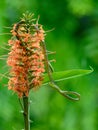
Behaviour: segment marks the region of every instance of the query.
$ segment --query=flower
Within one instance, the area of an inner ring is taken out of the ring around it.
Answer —
[[[8,89],[10,89],[17,93],[20,98],[25,95],[26,96],[28,96],[30,89],[32,88],[34,89],[39,87],[37,86],[40,86],[43,80],[43,74],[45,71],[44,67],[44,63],[45,57],[44,59],[43,49],[41,45],[41,41],[45,40],[44,39],[44,31],[40,25],[39,30],[32,32],[29,27],[27,30],[26,26],[27,27],[26,23],[24,24],[20,24],[17,28],[17,24],[14,24],[13,29],[12,31],[11,29],[12,37],[8,42],[8,43],[11,47],[11,50],[9,54],[7,61],[8,66],[10,66],[11,67],[10,72],[11,77],[10,78],[8,84]]]

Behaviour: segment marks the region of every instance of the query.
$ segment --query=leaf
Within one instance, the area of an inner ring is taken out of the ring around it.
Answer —
[[[77,77],[82,76],[88,74],[89,74],[94,71],[93,70],[91,67],[91,70],[75,69],[65,71],[55,72],[54,72],[51,74],[54,81],[56,81],[56,82],[65,80]],[[44,84],[48,84],[46,83],[50,82],[48,75],[49,74],[45,74],[44,77],[43,85]]]

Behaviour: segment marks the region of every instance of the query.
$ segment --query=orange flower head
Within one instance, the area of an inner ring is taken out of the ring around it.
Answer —
[[[37,26],[35,23],[31,24],[28,20],[28,24],[26,21],[22,21],[19,23],[14,25],[12,31],[11,29],[12,37],[8,42],[8,43],[11,47],[11,52],[10,50],[9,56],[7,60],[7,64],[11,67],[10,72],[11,77],[10,78],[8,85],[8,89],[10,89],[17,93],[19,97],[26,96],[28,96],[30,89],[32,88],[34,89],[41,85],[43,80],[43,74],[45,71],[44,62],[45,58],[43,53],[43,49],[41,45],[41,43],[44,39],[44,31],[41,25],[38,29],[40,30],[35,30],[35,26]]]

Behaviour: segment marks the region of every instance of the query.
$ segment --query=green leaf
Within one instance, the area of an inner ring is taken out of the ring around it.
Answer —
[[[65,71],[55,72],[52,73],[52,78],[55,79],[53,80],[57,82],[60,81],[69,79],[81,76],[88,74],[89,74],[94,71],[93,70],[91,67],[91,70],[86,70],[78,69],[74,69]],[[48,75],[49,74],[45,74],[44,77],[43,85],[44,84],[48,84],[46,83],[50,82]]]

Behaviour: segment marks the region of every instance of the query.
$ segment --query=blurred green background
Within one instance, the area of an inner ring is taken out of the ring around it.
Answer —
[[[70,101],[62,96],[54,90],[47,86],[43,86],[38,90],[34,92],[31,92],[30,97],[32,101],[30,110],[32,123],[31,124],[31,130],[98,130],[98,1],[94,0],[33,0],[1,0],[0,2],[0,46],[7,47],[7,42],[11,35],[1,35],[3,33],[8,33],[11,31],[3,27],[10,27],[14,23],[18,22],[23,13],[27,11],[31,12],[35,14],[35,18],[40,14],[40,19],[39,23],[43,24],[44,30],[49,30],[55,27],[55,30],[47,33],[46,38],[46,43],[47,49],[52,51],[56,51],[56,54],[48,58],[51,59],[56,59],[56,63],[52,64],[55,70],[56,71],[81,68],[82,69],[89,69],[89,66],[92,66],[94,68],[94,72],[91,74],[86,76],[73,79],[57,83],[62,89],[67,90],[71,90],[79,92],[81,95],[81,100],[77,102]],[[23,118],[21,112],[21,108],[16,95],[12,92],[7,90],[7,78],[2,78],[1,74],[0,87],[0,130],[19,130],[23,129]],[[7,73],[8,69],[6,65],[6,60],[0,60],[0,73]],[[1,47],[0,51],[0,55],[6,54],[9,52]]]

